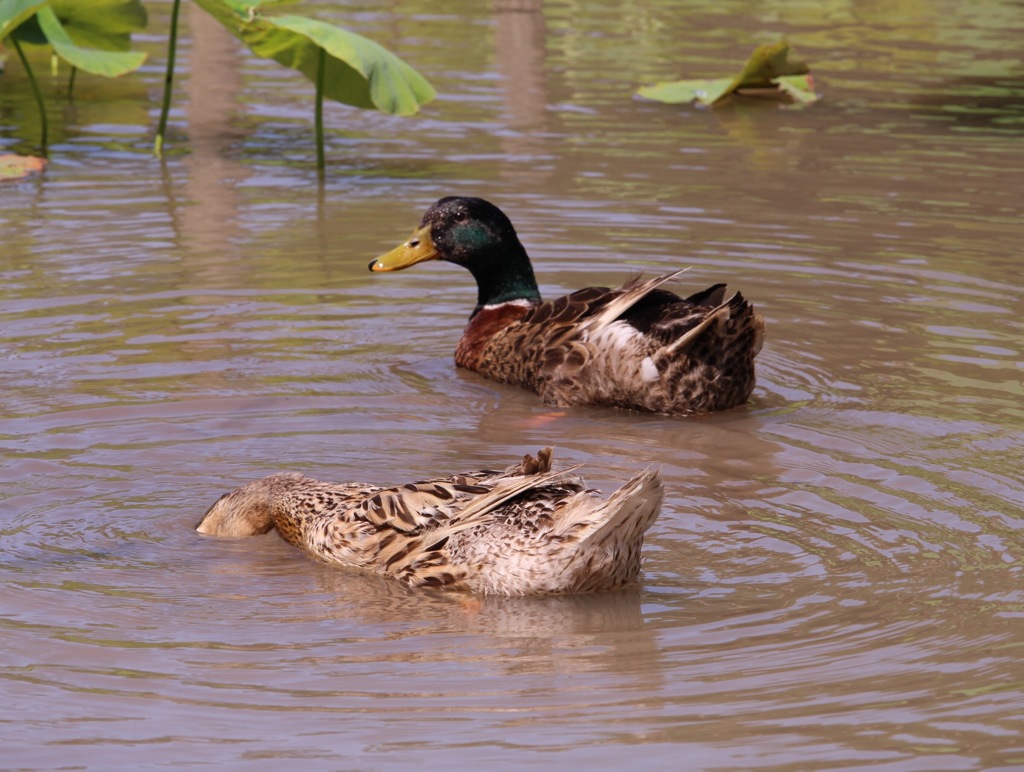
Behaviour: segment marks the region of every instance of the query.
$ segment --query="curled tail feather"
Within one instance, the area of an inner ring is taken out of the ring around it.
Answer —
[[[659,468],[650,467],[617,490],[606,500],[595,505],[594,495],[586,492],[578,494],[569,501],[560,516],[556,531],[561,534],[573,533],[579,539],[581,547],[592,547],[614,539],[632,540],[640,537],[651,526],[658,516],[663,496],[663,487]]]

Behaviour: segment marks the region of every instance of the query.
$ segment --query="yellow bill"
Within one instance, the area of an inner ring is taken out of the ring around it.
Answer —
[[[387,253],[373,260],[369,265],[370,270],[376,272],[385,272],[401,270],[424,261],[438,258],[438,253],[430,235],[430,226],[426,225],[416,230],[408,240]]]

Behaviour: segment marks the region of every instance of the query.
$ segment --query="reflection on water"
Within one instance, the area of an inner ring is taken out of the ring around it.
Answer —
[[[18,768],[222,765],[385,768],[444,762],[631,765],[639,752],[655,768],[823,768],[875,765],[887,770],[1021,767],[1018,718],[1024,707],[1020,650],[1024,431],[1019,272],[1022,73],[1016,62],[1020,22],[1012,2],[964,10],[950,3],[824,3],[800,8],[800,19],[747,3],[590,5],[499,0],[490,8],[460,2],[442,12],[421,2],[320,7],[322,14],[375,37],[427,73],[442,97],[409,122],[332,107],[327,189],[317,191],[304,83],[247,57],[192,12],[185,61],[222,79],[185,78],[170,157],[161,170],[139,130],[138,83],[158,92],[159,66],[122,85],[86,82],[74,114],[62,115],[46,175],[0,189],[0,316],[0,559],[4,762]],[[311,562],[273,537],[223,543],[198,539],[191,527],[220,492],[270,472],[294,468],[325,479],[386,482],[506,463],[548,444],[605,492],[649,462],[664,468],[667,505],[650,534],[643,588],[595,597],[502,600],[423,592]],[[476,292],[464,270],[434,263],[384,279],[366,273],[367,260],[403,235],[430,201],[453,192],[494,197],[517,223],[546,294],[689,266],[681,291],[723,280],[753,299],[769,323],[754,399],[742,409],[681,421],[591,408],[551,411],[530,395],[453,369],[450,356]],[[783,32],[813,65],[826,99],[804,111],[759,104],[712,112],[631,100],[638,83],[707,74]],[[26,150],[20,86],[0,91],[0,147]]]

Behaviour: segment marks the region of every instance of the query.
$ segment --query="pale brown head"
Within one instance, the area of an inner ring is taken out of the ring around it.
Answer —
[[[295,473],[279,473],[249,483],[222,496],[214,503],[195,527],[196,532],[206,535],[230,538],[239,538],[265,534],[273,528],[275,509],[280,506],[280,497],[287,488],[304,479],[303,475]]]

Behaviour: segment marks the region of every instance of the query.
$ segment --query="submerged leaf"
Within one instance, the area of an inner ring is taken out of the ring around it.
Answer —
[[[37,18],[41,29],[57,54],[71,65],[89,73],[110,77],[116,77],[139,68],[146,58],[146,54],[141,52],[107,51],[83,47],[75,44],[51,7],[39,8]]]
[[[24,156],[13,154],[0,154],[0,181],[12,181],[24,178],[35,172],[41,171],[47,163],[45,159],[32,156]]]
[[[811,102],[818,98],[813,91],[813,83],[807,64],[799,60],[789,60],[790,47],[786,42],[761,45],[753,52],[739,74],[732,78],[704,80],[685,80],[659,83],[653,86],[641,87],[638,91],[639,96],[668,103],[695,102],[706,105],[712,105],[741,89],[775,89],[802,102]]]

